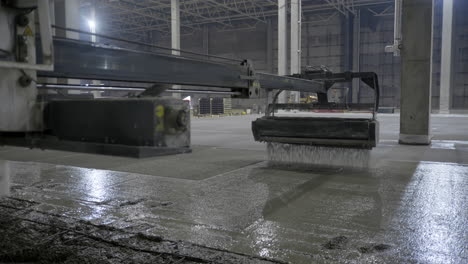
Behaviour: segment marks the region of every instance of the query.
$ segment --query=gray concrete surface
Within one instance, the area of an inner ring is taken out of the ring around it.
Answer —
[[[30,217],[33,212],[41,212],[133,232],[162,237],[169,241],[183,241],[200,247],[217,249],[255,258],[206,259],[213,262],[250,263],[262,262],[321,263],[468,263],[468,209],[468,115],[435,115],[432,119],[434,137],[431,146],[398,146],[399,120],[398,115],[378,115],[381,122],[381,142],[370,154],[370,166],[366,168],[349,168],[337,166],[319,166],[299,168],[269,166],[265,159],[265,146],[252,140],[249,123],[257,116],[192,119],[194,152],[190,154],[143,159],[135,159],[53,151],[32,150],[12,147],[0,147],[0,159],[9,160],[10,196],[0,200],[0,206],[10,199],[33,202],[28,208],[14,213],[20,217]],[[200,256],[199,250],[185,251],[179,247],[179,251],[192,256]]]
[[[406,37],[402,38],[401,47],[401,80],[400,121],[400,131],[399,142],[406,144],[430,144],[430,120],[431,110],[432,52],[433,22],[433,7],[434,1],[412,0],[412,1],[402,1],[401,22],[401,35]]]

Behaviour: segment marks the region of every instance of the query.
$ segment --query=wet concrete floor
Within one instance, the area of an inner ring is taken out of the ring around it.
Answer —
[[[433,121],[434,140],[431,146],[405,146],[397,144],[399,119],[397,115],[380,115],[381,127],[381,143],[370,154],[369,168],[351,168],[336,166],[286,167],[271,167],[265,160],[265,145],[253,141],[250,131],[250,122],[255,116],[192,119],[193,153],[144,159],[136,159],[54,151],[46,151],[9,147],[0,147],[0,160],[5,160],[10,182],[9,196],[0,200],[0,206],[15,200],[30,203],[27,213],[20,211],[14,213],[22,215],[44,213],[111,228],[188,244],[184,254],[210,262],[231,263],[283,262],[298,263],[468,263],[468,115],[434,116]],[[209,258],[206,248],[234,255],[229,257]]]

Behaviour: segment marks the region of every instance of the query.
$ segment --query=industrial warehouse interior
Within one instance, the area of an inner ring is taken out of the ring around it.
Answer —
[[[468,0],[460,0],[0,0],[0,263],[377,263],[468,264]]]

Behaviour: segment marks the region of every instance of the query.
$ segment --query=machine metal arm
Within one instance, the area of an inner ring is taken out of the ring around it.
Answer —
[[[86,42],[66,39],[54,38],[55,68],[53,72],[38,72],[39,77],[48,77],[105,80],[132,82],[161,83],[210,87],[227,88],[235,92],[240,92],[243,97],[256,96],[250,93],[254,83],[257,93],[259,88],[264,89],[273,89],[294,90],[314,92],[324,91],[323,85],[317,81],[257,72],[253,71],[252,65],[246,61],[236,64],[221,63],[207,60],[189,58],[181,56],[132,50],[94,44]]]
[[[336,83],[349,82],[356,78],[358,78],[367,85],[374,90],[374,97],[375,101],[374,106],[375,113],[379,107],[379,102],[380,92],[378,78],[377,74],[374,72],[351,72],[335,73],[328,71],[306,71],[301,74],[294,74],[293,77],[306,79],[318,81],[325,84],[325,92],[330,88]]]

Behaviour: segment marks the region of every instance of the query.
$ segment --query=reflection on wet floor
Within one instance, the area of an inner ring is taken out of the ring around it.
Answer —
[[[172,240],[182,240],[210,247],[296,263],[336,263],[344,260],[357,262],[388,263],[466,263],[468,239],[466,229],[468,222],[467,204],[468,166],[453,163],[385,161],[374,167],[356,169],[328,166],[305,167],[300,169],[288,167],[269,166],[266,161],[246,166],[205,179],[193,180],[38,163],[9,162],[12,197],[38,202],[34,209],[127,230],[136,230],[144,234],[163,237]]]
[[[468,149],[468,141],[454,140],[433,140],[431,144],[431,148],[434,149],[446,149],[450,150],[461,149]]]
[[[404,249],[412,252],[425,263],[461,263],[460,257],[464,256],[466,261],[468,245],[467,237],[468,215],[467,205],[468,197],[466,191],[468,187],[468,167],[445,163],[424,162],[418,165],[411,181],[408,185],[402,198],[403,205],[399,209],[408,216],[399,221],[399,226],[412,234],[408,244],[412,247]],[[462,256],[457,256],[456,252],[460,252]]]

